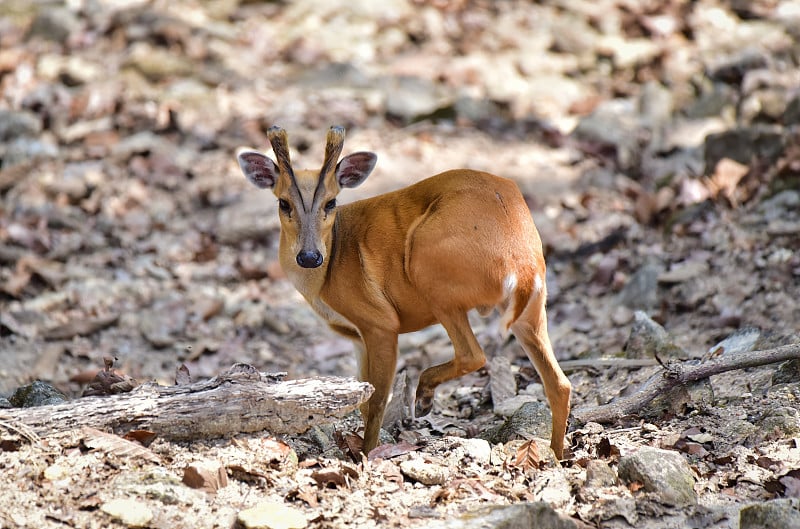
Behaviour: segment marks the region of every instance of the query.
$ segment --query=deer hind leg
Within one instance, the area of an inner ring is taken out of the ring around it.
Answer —
[[[544,287],[539,292],[534,291],[531,296],[526,307],[520,316],[511,326],[511,330],[520,343],[542,379],[544,389],[552,414],[551,447],[558,458],[562,457],[570,405],[571,383],[561,369],[554,354],[547,331],[547,320],[545,308],[545,298]]]
[[[397,334],[389,332],[373,332],[363,335],[363,345],[358,343],[356,348],[359,371],[359,379],[370,383],[374,388],[374,392],[368,401],[362,404],[360,408],[365,425],[363,452],[367,454],[378,445],[380,431],[383,421],[384,413],[394,380],[397,360]]]
[[[456,378],[479,369],[485,364],[485,356],[471,328],[466,312],[456,312],[439,317],[439,321],[448,333],[454,348],[454,358],[448,362],[428,368],[421,373],[416,393],[415,415],[419,417],[428,414],[432,407],[436,387],[443,382]]]

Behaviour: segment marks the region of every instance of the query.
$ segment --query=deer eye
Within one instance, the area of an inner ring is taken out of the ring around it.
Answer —
[[[335,199],[331,199],[324,205],[324,209],[326,213],[330,213],[336,206],[336,201]]]
[[[291,214],[291,205],[287,200],[283,199],[279,199],[278,204],[281,211],[287,214]]]

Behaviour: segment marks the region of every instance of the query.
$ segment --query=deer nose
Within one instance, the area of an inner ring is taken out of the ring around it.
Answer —
[[[323,262],[323,258],[318,250],[304,250],[297,254],[296,259],[297,264],[304,268],[315,268],[320,266]]]

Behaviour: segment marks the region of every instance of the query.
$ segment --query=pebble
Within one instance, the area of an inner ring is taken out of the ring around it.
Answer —
[[[100,506],[101,511],[117,519],[123,524],[129,527],[146,527],[153,518],[153,514],[149,507],[143,502],[139,500],[130,498],[122,498],[109,501]]]
[[[268,501],[260,503],[253,507],[240,511],[237,516],[237,521],[247,529],[303,529],[308,525],[308,521],[304,514],[299,510],[276,501]]]
[[[675,506],[685,506],[697,504],[697,496],[694,490],[694,474],[685,459],[677,452],[649,447],[644,447],[631,454],[620,459],[618,469],[620,479],[627,483],[637,482],[642,484],[645,492],[651,493],[652,498],[664,504]]]

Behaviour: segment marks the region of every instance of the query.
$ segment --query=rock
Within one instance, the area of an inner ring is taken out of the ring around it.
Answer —
[[[800,412],[796,408],[784,406],[777,407],[768,409],[758,424],[762,432],[768,435],[777,432],[787,437],[792,437],[800,435]]]
[[[598,488],[615,486],[618,481],[616,473],[610,467],[606,461],[598,459],[593,459],[588,462],[586,468],[586,479],[583,487],[594,488]]]
[[[739,523],[740,529],[800,529],[800,502],[795,499],[777,499],[770,501],[756,504],[745,507],[740,510]]]
[[[100,510],[118,520],[123,524],[129,527],[143,527],[148,526],[149,522],[153,519],[153,513],[144,502],[131,498],[121,498],[109,501],[100,506]]]
[[[24,136],[20,136],[11,140],[4,146],[0,143],[0,157],[3,161],[3,167],[9,167],[40,158],[55,158],[59,153],[58,146],[53,143],[49,138],[40,139]]]
[[[26,111],[16,111],[0,109],[0,142],[5,142],[21,136],[36,136],[42,131],[42,125],[40,117],[36,114]]]
[[[619,166],[623,169],[633,168],[639,161],[641,148],[645,138],[650,136],[638,114],[638,109],[635,101],[631,99],[614,99],[600,103],[592,113],[579,121],[572,134],[578,140],[595,144],[606,145],[614,149]]]
[[[748,327],[739,329],[715,345],[709,348],[709,352],[720,352],[723,354],[738,354],[752,351],[755,347],[762,334],[759,329],[752,327]]]
[[[435,463],[428,462],[417,458],[400,462],[400,469],[403,474],[410,479],[426,485],[442,485],[450,478],[450,470],[447,466]]]
[[[776,220],[785,218],[790,211],[796,211],[800,210],[800,191],[792,189],[788,189],[777,193],[771,197],[764,200],[759,204],[758,209],[759,214],[764,216],[765,220]]]
[[[15,407],[31,407],[65,403],[68,399],[64,394],[49,383],[38,380],[18,388],[9,399],[10,403]]]
[[[237,521],[247,529],[300,529],[304,528],[308,525],[308,521],[304,514],[298,509],[288,506],[281,502],[273,501],[262,502],[251,508],[239,512],[237,516]]]
[[[626,358],[652,358],[656,356],[671,358],[685,356],[684,351],[674,343],[673,339],[662,326],[653,320],[643,311],[636,311],[629,338],[625,346]]]
[[[800,95],[796,95],[787,103],[783,114],[781,117],[781,123],[786,126],[795,125],[800,124]]]
[[[152,307],[140,313],[139,328],[142,334],[154,347],[161,348],[170,346],[183,335],[188,321],[188,313],[185,300],[178,298],[167,298],[156,301]]]
[[[237,244],[247,240],[267,240],[273,237],[277,238],[277,234],[280,229],[280,223],[277,212],[277,201],[271,193],[263,192],[252,192],[248,190],[239,201],[223,208],[219,212],[217,218],[217,230],[216,234],[219,241],[224,244]]]
[[[658,278],[664,270],[663,265],[656,263],[647,263],[638,269],[630,278],[621,291],[618,297],[618,302],[632,309],[647,311],[654,310],[658,305],[659,298],[658,293]]]
[[[664,504],[679,507],[697,504],[697,497],[694,487],[695,477],[690,467],[681,455],[676,452],[649,447],[643,447],[632,454],[622,457],[619,462],[618,471],[620,479],[627,483],[637,482],[642,484],[644,491],[657,501]]]
[[[718,162],[724,158],[729,158],[743,164],[751,164],[754,158],[770,164],[776,161],[784,152],[786,140],[784,133],[780,129],[764,126],[754,126],[733,129],[723,132],[709,135],[706,139],[704,155],[707,174],[712,174]]]
[[[587,529],[591,527],[579,521],[559,514],[555,509],[545,502],[538,502],[534,503],[521,503],[508,506],[488,506],[472,512],[467,513],[460,517],[441,522],[433,522],[426,525],[432,529],[527,529],[531,528],[552,529]]]
[[[176,54],[162,47],[155,47],[145,42],[136,42],[131,47],[127,63],[153,82],[175,77],[191,75],[194,71],[193,63],[184,57],[186,56]]]
[[[772,379],[772,385],[783,384],[800,383],[800,359],[795,359],[780,364],[774,373]]]
[[[480,465],[490,464],[492,448],[486,440],[477,438],[464,438],[447,436],[437,439],[432,439],[428,445],[433,452],[444,455],[446,465],[453,467],[458,467],[463,466],[465,460],[473,461]]]
[[[40,9],[33,21],[28,33],[28,37],[38,37],[58,42],[62,42],[66,41],[68,37],[80,29],[81,23],[76,14],[71,9],[52,6]]]
[[[552,431],[552,417],[551,412],[547,404],[540,401],[528,402],[519,407],[501,426],[485,431],[481,437],[492,443],[506,443],[512,440],[534,437],[549,439]]]
[[[438,109],[448,105],[448,99],[441,91],[438,86],[429,80],[413,76],[397,76],[389,79],[384,83],[386,113],[407,122],[418,120],[432,114]]]
[[[708,274],[709,266],[707,261],[689,261],[687,262],[679,263],[668,271],[659,274],[658,279],[659,283],[673,284],[680,283]]]

